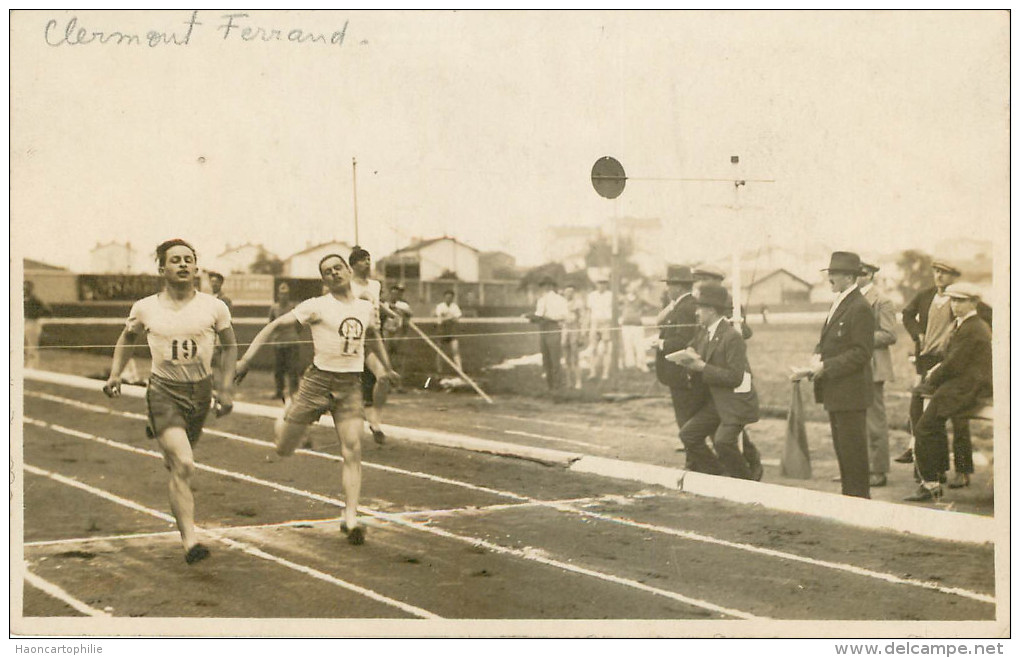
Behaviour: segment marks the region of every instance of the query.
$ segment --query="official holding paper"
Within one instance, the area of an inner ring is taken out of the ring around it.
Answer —
[[[668,355],[668,359],[701,374],[701,379],[711,395],[680,430],[681,439],[698,463],[708,465],[703,471],[742,479],[761,479],[761,461],[740,450],[740,437],[744,426],[759,421],[759,401],[753,383],[744,340],[725,318],[725,313],[733,306],[725,287],[713,282],[706,282],[699,289],[696,300],[698,322],[703,328],[692,345],[685,350]],[[707,437],[713,434],[715,453],[706,444]],[[750,445],[744,449],[755,450]]]

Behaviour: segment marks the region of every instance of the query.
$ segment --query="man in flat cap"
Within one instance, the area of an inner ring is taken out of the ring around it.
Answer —
[[[793,379],[809,378],[813,380],[816,401],[823,404],[829,415],[831,432],[840,472],[843,495],[870,498],[866,414],[873,397],[873,381],[871,369],[875,321],[871,308],[857,287],[856,278],[861,269],[860,257],[855,253],[839,251],[832,253],[827,271],[831,289],[837,295],[828,313],[811,365],[806,368],[794,368]]]
[[[955,283],[946,287],[944,293],[949,299],[953,320],[944,359],[927,373],[918,389],[919,394],[930,394],[930,399],[914,428],[916,465],[922,481],[917,491],[905,499],[909,501],[937,501],[942,497],[941,481],[949,467],[946,421],[965,412],[976,404],[979,398],[992,396],[992,355],[990,326],[978,315],[979,290],[970,283]]]
[[[681,352],[669,354],[669,359],[698,374],[709,393],[695,413],[681,428],[680,436],[690,456],[706,466],[702,471],[742,479],[760,479],[762,473],[757,451],[747,442],[742,452],[740,442],[745,426],[759,420],[759,401],[753,383],[744,340],[724,317],[733,304],[725,288],[718,283],[707,282],[698,288],[695,298],[697,319],[702,328],[692,345]],[[714,451],[706,445],[707,436],[713,436]]]
[[[685,349],[691,344],[698,331],[695,300],[691,291],[695,280],[690,267],[681,265],[668,265],[665,281],[670,301],[657,316],[655,325],[659,327],[659,343],[656,351],[655,370],[658,381],[669,388],[678,429],[683,427],[701,404],[699,398],[707,397],[707,391],[697,385],[690,371],[673,362],[666,360],[665,355]],[[693,455],[686,447],[686,469],[699,471],[699,466],[696,462],[697,455]]]
[[[953,323],[953,317],[945,291],[948,286],[957,282],[963,273],[955,263],[945,258],[935,258],[932,263],[934,286],[921,291],[903,308],[902,321],[915,343],[914,364],[918,376],[922,377],[943,359]],[[972,450],[969,422],[965,417],[952,418],[953,431],[954,479],[949,485],[954,488],[968,485],[969,474],[973,473]],[[912,427],[916,426],[923,411],[923,398],[915,393],[911,398],[909,414]],[[990,327],[992,320],[992,309],[979,301],[977,312]],[[908,450],[895,460],[905,464],[913,461],[912,449]]]
[[[869,483],[870,487],[886,486],[890,463],[889,430],[884,399],[884,383],[894,379],[891,354],[889,347],[897,341],[895,310],[892,302],[881,293],[875,283],[875,277],[880,268],[874,264],[862,262],[857,284],[866,301],[870,304],[875,319],[874,348],[872,356],[872,366],[874,386],[874,397],[871,405],[867,411],[867,426],[870,469]]]

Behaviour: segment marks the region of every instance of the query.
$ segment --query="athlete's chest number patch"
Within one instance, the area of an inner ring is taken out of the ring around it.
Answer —
[[[364,334],[364,324],[357,318],[350,317],[343,320],[339,327],[339,331],[342,341],[342,353],[347,356],[357,355],[361,344],[361,340]]]
[[[174,338],[171,342],[171,361],[187,361],[192,360],[198,357],[198,346],[196,340],[189,338]]]

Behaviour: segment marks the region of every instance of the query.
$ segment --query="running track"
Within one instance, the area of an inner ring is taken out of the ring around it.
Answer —
[[[366,440],[362,513],[368,516],[368,541],[363,547],[348,546],[338,528],[342,506],[337,448],[330,429],[313,429],[318,448],[281,460],[270,451],[271,422],[235,415],[211,423],[196,450],[197,521],[214,553],[211,559],[190,568],[185,564],[166,498],[166,476],[156,444],[144,437],[144,402],[134,399],[107,400],[101,393],[26,381],[24,411],[24,616],[395,619],[900,620],[994,620],[995,614],[993,548],[867,530],[583,474],[516,459],[392,440],[381,448]]]

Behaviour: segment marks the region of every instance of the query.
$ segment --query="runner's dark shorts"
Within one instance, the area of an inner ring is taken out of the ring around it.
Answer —
[[[374,387],[377,380],[375,373],[366,365],[361,375],[361,390],[364,406],[369,407],[373,406],[374,402]]]
[[[149,421],[146,432],[150,438],[156,438],[169,427],[180,427],[186,431],[189,441],[193,446],[201,436],[203,425],[212,405],[212,376],[197,382],[179,382],[152,375],[146,391]]]
[[[333,372],[320,370],[313,363],[305,371],[298,390],[285,414],[285,420],[291,423],[308,425],[316,422],[324,412],[339,412],[340,420],[362,417],[363,409],[361,390],[361,372]]]

